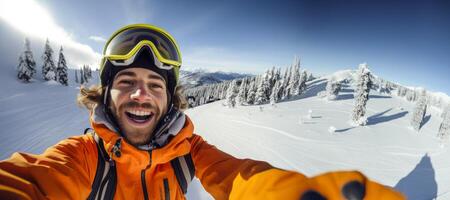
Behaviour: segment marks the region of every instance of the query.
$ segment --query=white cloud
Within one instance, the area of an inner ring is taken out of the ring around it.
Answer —
[[[106,42],[106,39],[100,36],[90,36],[89,39],[90,39],[97,42],[102,42],[100,43]]]
[[[89,64],[93,67],[97,67],[101,57],[101,55],[93,50],[90,46],[78,42],[73,39],[70,33],[66,32],[63,27],[56,24],[48,11],[33,0],[18,0],[16,1],[0,0],[0,18],[8,23],[16,29],[30,37],[37,38],[41,40],[49,39],[53,45],[63,46],[68,64],[71,66],[79,67],[85,64]]]

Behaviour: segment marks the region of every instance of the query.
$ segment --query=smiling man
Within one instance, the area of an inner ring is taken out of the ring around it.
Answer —
[[[389,188],[371,181],[359,172],[333,172],[309,178],[300,173],[276,168],[265,162],[246,159],[238,159],[221,151],[203,140],[201,136],[194,134],[193,122],[182,112],[186,107],[186,102],[178,87],[179,69],[181,65],[181,56],[174,39],[169,33],[157,27],[143,24],[125,26],[115,33],[106,44],[100,69],[101,86],[81,89],[78,101],[91,111],[90,121],[93,130],[88,134],[69,138],[48,149],[41,155],[18,153],[13,154],[10,159],[0,162],[0,199],[184,199],[189,183],[195,176],[199,178],[204,188],[216,199],[299,199],[303,200],[342,199],[403,199],[402,195]]]

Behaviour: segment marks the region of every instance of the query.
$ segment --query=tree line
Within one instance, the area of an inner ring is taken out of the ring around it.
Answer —
[[[307,87],[306,82],[315,79],[312,75],[305,71],[300,70],[300,60],[296,58],[293,64],[282,73],[280,68],[272,68],[261,75],[228,81],[217,84],[206,85],[188,89],[184,92],[188,99],[190,108],[211,102],[225,99],[224,105],[232,108],[238,105],[259,105],[267,103],[273,105],[280,101],[288,99],[300,95],[305,92]],[[406,97],[406,100],[416,102],[413,112],[410,119],[410,126],[418,132],[421,129],[425,122],[427,110],[427,105],[433,105],[442,109],[442,121],[437,136],[443,140],[447,140],[450,135],[450,106],[443,106],[445,101],[441,98],[428,94],[425,89],[410,89],[389,81],[374,76],[369,69],[367,62],[359,65],[354,82],[355,91],[354,96],[354,106],[350,117],[353,124],[357,126],[365,126],[368,121],[366,115],[366,106],[369,99],[371,90],[375,90],[382,94],[392,95],[392,90],[397,90],[397,96],[402,97]],[[325,90],[316,94],[320,98],[325,98],[328,100],[336,100],[343,85],[348,84],[353,80],[338,80],[337,77],[331,76],[328,80]]]
[[[241,79],[236,79],[220,83],[201,86],[187,89],[185,92],[191,107],[198,106],[207,103],[219,100],[226,99],[226,105],[229,107],[234,107],[237,105],[259,105],[269,103],[274,104],[280,101],[302,94],[306,89],[306,82],[315,78],[306,71],[300,69],[300,59],[296,58],[293,64],[282,73],[280,68],[273,67],[261,75],[249,77],[245,77]]]
[[[58,61],[56,65],[55,64],[53,57],[54,52],[50,45],[48,38],[45,43],[44,52],[42,58],[43,62],[42,67],[42,79],[46,81],[51,81],[51,80],[59,82],[62,85],[68,86],[68,69],[67,64],[63,50],[63,48],[61,45],[59,52]],[[19,57],[19,63],[17,67],[17,78],[25,83],[29,83],[36,73],[36,63],[33,57],[33,53],[32,53],[29,39],[25,37],[24,47],[24,51]],[[92,73],[91,69],[88,65],[84,65],[80,70],[75,70],[75,82],[83,84],[88,81],[92,77]],[[78,72],[80,75],[80,82],[78,79]]]

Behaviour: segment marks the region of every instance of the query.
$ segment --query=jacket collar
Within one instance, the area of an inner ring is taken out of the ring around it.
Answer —
[[[136,153],[140,152],[139,154],[145,151],[153,151],[152,155],[153,163],[163,162],[167,162],[176,157],[187,154],[190,149],[190,143],[186,140],[193,135],[193,125],[189,118],[182,112],[171,124],[168,130],[155,139],[155,141],[159,147],[156,147],[151,145],[147,145],[136,147],[133,146],[123,139],[121,147],[125,152]],[[111,152],[114,145],[118,140],[122,138],[121,136],[108,121],[103,110],[102,105],[98,105],[91,114],[91,125],[95,131],[104,142],[106,151]]]

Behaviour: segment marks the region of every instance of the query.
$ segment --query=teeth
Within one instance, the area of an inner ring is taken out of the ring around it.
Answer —
[[[132,110],[128,111],[128,112],[134,115],[141,116],[145,116],[150,115],[150,112],[142,111],[135,110]]]

